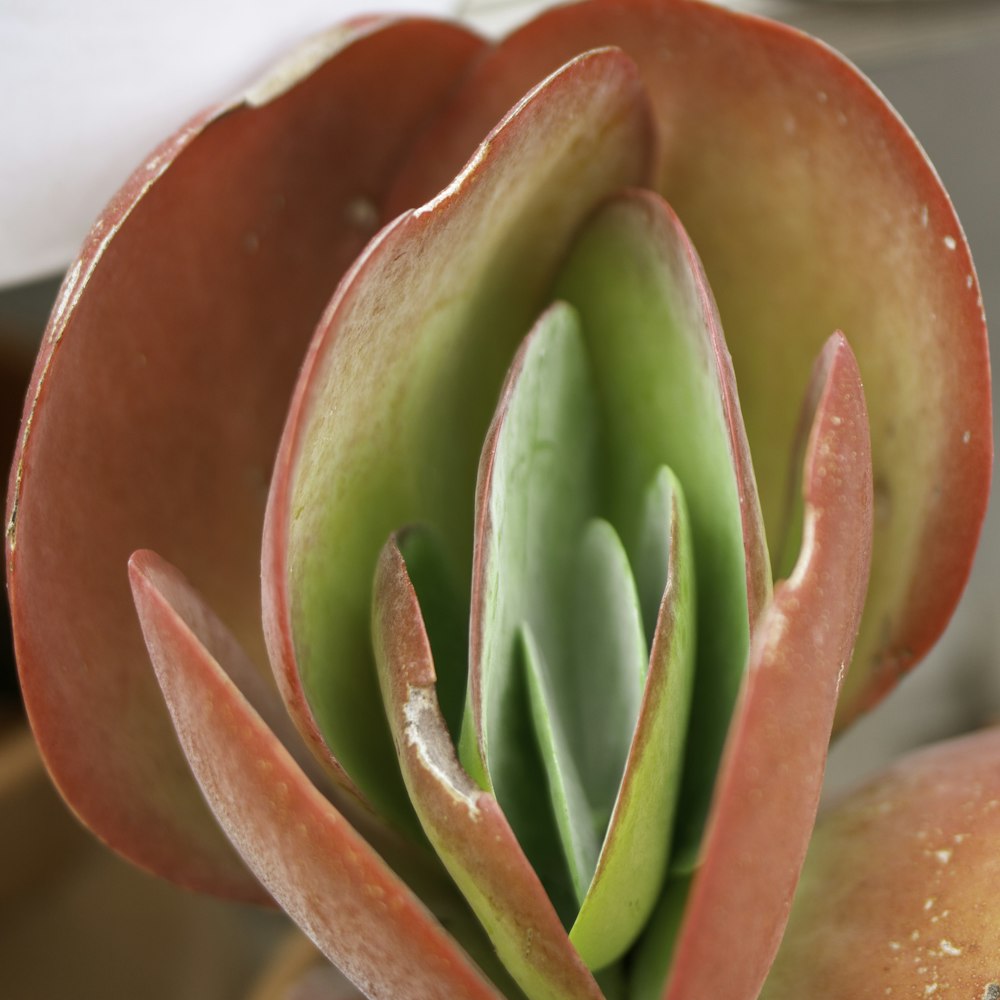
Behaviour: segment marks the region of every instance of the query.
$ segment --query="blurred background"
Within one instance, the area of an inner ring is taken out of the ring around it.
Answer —
[[[0,450],[7,468],[34,353],[65,268],[103,205],[144,154],[197,110],[237,92],[298,39],[372,3],[287,0],[278,5],[256,0],[136,4],[121,0],[76,6],[54,0],[0,0],[0,89],[6,96],[0,116]],[[64,996],[69,982],[76,997],[249,997],[266,964],[294,967],[302,958],[278,947],[285,929],[279,918],[197,899],[133,871],[83,835],[49,787],[22,727],[6,609],[0,607],[0,926],[0,992],[14,999]],[[851,2],[736,0],[728,5],[778,18],[820,37],[852,58],[894,104],[927,151],[957,206],[976,262],[988,320],[1000,316],[1000,8],[996,0],[858,0]],[[993,504],[968,590],[948,631],[925,662],[904,681],[897,692],[837,743],[828,768],[827,795],[837,794],[909,748],[1000,721],[1000,524]],[[489,34],[500,34],[548,4],[513,0],[397,0],[386,7],[456,15]]]

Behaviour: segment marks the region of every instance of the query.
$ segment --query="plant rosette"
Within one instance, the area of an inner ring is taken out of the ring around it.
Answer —
[[[187,886],[238,900],[277,903],[369,998],[526,996],[534,1000],[902,994],[935,982],[982,993],[996,977],[1000,907],[984,888],[1000,834],[982,761],[997,759],[992,734],[916,757],[820,823],[787,935],[784,931],[814,826],[829,738],[885,694],[941,633],[966,580],[985,508],[992,453],[986,326],[968,248],[945,191],[906,127],[860,74],[828,48],[789,28],[686,0],[596,0],[550,11],[495,45],[447,22],[364,17],[311,42],[236,101],[199,116],[145,161],[101,216],[63,284],[37,363],[11,479],[7,549],[12,612],[25,702],[51,776],[75,811],[98,836],[135,863]],[[944,929],[913,930],[931,869]]]

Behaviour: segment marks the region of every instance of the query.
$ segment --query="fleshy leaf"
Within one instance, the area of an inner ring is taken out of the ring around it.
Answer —
[[[639,522],[637,559],[635,574],[644,628],[651,646],[660,615],[664,591],[667,585],[672,548],[671,543],[671,531],[673,524],[671,513],[675,492],[679,485],[670,469],[664,465],[656,474],[645,493]]]
[[[233,684],[195,630],[203,623],[187,617],[185,600],[174,606],[176,577],[153,553],[137,553],[130,562],[130,577],[150,655],[185,755],[220,825],[259,880],[321,950],[373,1000],[464,997],[497,1000],[501,997],[417,898],[309,780]]]
[[[569,937],[591,967],[600,968],[620,957],[642,931],[660,896],[671,850],[675,809],[679,792],[693,681],[696,621],[694,566],[690,524],[679,482],[668,469],[661,469],[647,492],[646,518],[660,518],[666,525],[668,562],[649,663],[642,699],[623,774],[594,875]],[[594,752],[599,752],[599,741],[593,738]]]
[[[515,651],[521,655],[511,665],[516,669],[522,665],[527,681],[528,703],[544,771],[536,780],[541,781],[546,778],[560,840],[577,906],[582,902],[597,862],[600,843],[578,765],[555,707],[557,696],[551,691],[550,672],[543,651],[538,647],[528,623],[523,623],[516,632]],[[519,795],[519,808],[513,809],[505,805],[504,813],[533,827],[538,823],[529,811],[532,799]],[[521,793],[527,769],[521,764],[514,769],[508,768],[507,785],[515,784],[510,778],[520,779],[514,793]],[[508,708],[518,712],[524,706],[507,698]],[[568,922],[576,908],[564,914]],[[506,734],[508,739],[514,730],[508,725]],[[539,868],[539,861],[532,857],[535,867]]]
[[[584,526],[570,576],[557,582],[560,590],[573,594],[572,604],[563,611],[569,616],[570,630],[560,674],[542,667],[543,653],[536,648],[527,625],[521,627],[531,705],[578,906],[583,905],[598,865],[598,859],[621,783],[640,705],[647,666],[647,656],[634,583],[624,550],[610,523],[594,518]],[[595,962],[571,932],[571,938],[590,967],[601,967],[607,962]],[[517,588],[517,583],[508,578],[505,586]]]
[[[663,1000],[720,996],[740,1000],[756,999],[780,941],[814,822],[837,697],[856,636],[868,580],[872,526],[872,487],[867,413],[857,364],[844,337],[831,336],[816,366],[813,378],[821,385],[804,467],[805,528],[803,546],[792,577],[778,586],[759,623],[714,794],[699,870],[695,873]],[[664,949],[669,944],[647,937],[643,948]]]
[[[574,707],[574,749],[588,799],[595,811],[592,821],[600,837],[604,834],[618,790],[639,712],[648,665],[648,657],[635,582],[628,559],[617,533],[607,520],[594,519],[587,523],[579,543],[574,577],[564,583],[571,584],[574,597],[570,649],[575,660],[574,681],[562,695]]]
[[[581,317],[602,410],[608,465],[607,488],[610,519],[618,526],[634,566],[643,566],[643,497],[659,467],[668,465],[682,483],[690,512],[698,592],[709,595],[711,613],[700,615],[692,719],[679,818],[679,865],[692,866],[722,746],[746,661],[751,617],[769,586],[762,530],[732,371],[713,302],[694,250],[672,210],[657,195],[632,191],[612,201],[591,219],[578,237],[557,282],[555,293],[575,306]]]
[[[434,667],[417,600],[395,541],[390,538],[381,555],[375,576],[372,629],[380,681],[404,779],[425,831],[490,936],[503,963],[530,1000],[601,1000],[601,991],[569,942],[559,917],[492,794],[482,790],[461,767],[436,700]]]
[[[201,116],[153,153],[107,207],[64,282],[38,358],[12,478],[7,535],[7,569],[22,690],[48,769],[77,815],[111,846],[141,865],[191,887],[243,898],[258,896],[259,889],[220,834],[177,748],[135,617],[124,566],[134,549],[153,546],[182,567],[265,670],[258,578],[261,530],[267,485],[292,386],[308,339],[336,281],[370,237],[390,179],[406,149],[482,43],[458,28],[426,22],[367,19],[313,45],[304,64],[271,77],[243,100]],[[409,83],[404,89],[384,72],[386,64]]]
[[[790,1000],[804,996],[823,1000],[867,996],[960,997],[993,1000],[1000,995],[1000,896],[1000,800],[997,796],[997,775],[1000,771],[1000,729],[995,728],[925,749],[905,758],[822,815],[809,850],[784,940],[762,994],[763,1000]]]
[[[572,595],[579,546],[585,526],[597,508],[597,416],[585,353],[575,312],[559,302],[543,313],[515,357],[480,458],[473,575],[469,691],[462,747],[463,764],[475,774],[481,772],[546,884],[549,873],[528,846],[539,821],[534,792],[541,775],[533,772],[534,744],[521,733],[525,706],[519,693],[526,678],[528,699],[556,807],[556,818],[577,892],[589,882],[599,842],[593,830],[571,729],[566,728],[578,675],[572,642]],[[516,652],[521,644],[524,674]]]
[[[879,699],[929,648],[945,626],[966,581],[985,511],[992,465],[992,430],[987,336],[981,295],[961,226],[939,179],[909,130],[868,81],[830,48],[787,26],[691,0],[594,0],[553,9],[516,32],[480,60],[447,111],[423,137],[393,196],[395,206],[419,200],[463,161],[490,120],[531,83],[575,52],[601,45],[619,45],[639,66],[653,101],[660,151],[657,187],[681,217],[705,265],[732,352],[769,537],[781,539],[789,454],[798,417],[794,387],[805,384],[812,362],[831,330],[843,329],[854,346],[869,395],[876,504],[876,528],[870,590],[854,660],[842,692],[838,729]]]
[[[633,66],[620,52],[605,50],[582,55],[536,87],[488,137],[462,173],[433,201],[389,225],[358,260],[332,302],[314,340],[294,396],[273,479],[265,530],[264,611],[269,650],[283,678],[299,677],[317,726],[362,792],[383,812],[402,820],[408,813],[379,699],[369,639],[369,585],[378,552],[389,532],[407,523],[423,523],[440,536],[456,579],[468,582],[476,462],[496,395],[516,345],[542,308],[555,266],[580,220],[611,191],[642,179],[649,165],[649,120],[641,85]]]

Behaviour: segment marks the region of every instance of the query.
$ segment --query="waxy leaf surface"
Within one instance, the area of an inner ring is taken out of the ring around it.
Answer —
[[[607,465],[605,495],[609,518],[619,529],[633,565],[643,567],[649,557],[639,546],[648,539],[643,518],[645,491],[663,465],[670,466],[682,485],[690,514],[697,591],[706,597],[698,619],[697,660],[691,730],[679,819],[679,866],[690,867],[694,862],[717,764],[746,662],[751,621],[762,605],[770,586],[762,526],[731,365],[712,297],[693,247],[672,210],[654,193],[632,192],[609,203],[585,226],[560,274],[555,293],[577,307],[591,360],[602,413]]]
[[[536,746],[530,730],[537,734],[555,805],[555,818],[577,896],[591,879],[599,842],[591,823],[589,799],[578,769],[574,692],[578,678],[573,657],[573,582],[578,578],[577,559],[586,524],[597,508],[597,421],[586,356],[574,311],[558,303],[543,314],[514,359],[482,451],[478,475],[473,566],[468,705],[461,746],[463,765],[495,796],[524,845],[540,824],[536,788],[545,783],[545,772],[535,766]],[[529,855],[544,882],[550,885],[546,864],[528,847]],[[525,739],[524,720],[529,712],[533,720]],[[635,720],[618,719],[630,730]]]
[[[638,935],[657,898],[666,868],[690,698],[695,614],[691,539],[679,486],[665,469],[656,477],[649,495],[639,498],[644,518],[665,521],[664,565],[659,572],[661,606],[648,682],[646,646],[639,597],[626,554],[612,525],[597,517],[599,472],[596,400],[576,314],[567,305],[558,302],[543,315],[516,355],[483,450],[478,487],[471,632],[470,693],[463,760],[495,794],[518,837],[571,928],[570,938],[589,966],[600,969],[619,957]],[[550,831],[544,799],[539,807],[537,788],[547,784],[574,896],[566,900],[556,879],[564,867],[534,847]],[[530,708],[534,731],[524,732],[523,716]]]
[[[655,624],[643,695],[621,782],[593,879],[571,931],[571,939],[591,964],[598,968],[621,956],[644,928],[662,892],[673,842],[674,820],[680,785],[694,677],[697,611],[694,560],[690,522],[679,483],[666,467],[658,473],[646,495],[645,514],[648,519],[663,521],[668,542],[664,585]]]

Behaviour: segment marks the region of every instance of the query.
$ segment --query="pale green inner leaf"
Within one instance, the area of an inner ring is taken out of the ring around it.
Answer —
[[[575,895],[572,940],[589,966],[604,967],[628,950],[653,908],[666,871],[682,760],[693,669],[695,594],[689,525],[679,484],[668,469],[658,469],[638,501],[637,531],[651,543],[645,558],[645,585],[658,654],[658,669],[644,701],[648,654],[640,596],[624,547],[612,525],[596,515],[601,454],[595,400],[586,353],[573,310],[558,302],[541,318],[524,344],[499,412],[494,449],[482,458],[486,531],[480,542],[482,617],[480,675],[481,735],[488,780],[523,844],[540,835],[538,816],[553,815]],[[548,785],[551,813],[527,804],[536,793],[529,785]],[[519,714],[525,689],[535,739],[525,739]],[[627,760],[633,771],[627,795],[620,793]],[[668,577],[673,581],[666,613],[659,608]],[[540,755],[543,772],[530,777],[529,760]],[[474,729],[475,707],[470,699],[466,731]],[[550,878],[526,845],[544,885]]]
[[[558,832],[566,859],[577,906],[581,903],[596,866],[600,842],[578,768],[568,741],[565,727],[558,713],[558,696],[553,692],[550,670],[542,652],[534,640],[529,626],[525,624],[520,631],[521,650],[527,679],[531,715],[552,800]]]
[[[578,905],[583,903],[593,879],[620,784],[639,711],[647,660],[634,581],[622,546],[611,524],[596,518],[586,523],[578,549],[575,574],[563,583],[573,602],[565,609],[571,618],[572,644],[559,662],[563,673],[554,671],[525,624],[522,635],[532,714]]]
[[[563,663],[571,646],[567,591],[575,569],[576,551],[583,527],[597,506],[597,425],[585,356],[574,312],[561,303],[544,313],[523,346],[520,369],[511,387],[492,461],[492,489],[485,499],[491,528],[484,541],[480,678],[479,735],[489,782],[525,850],[551,894],[549,876],[530,846],[537,838],[539,811],[533,800],[543,783],[535,734],[526,735],[525,728],[532,729],[525,692],[525,675],[516,646],[526,626],[552,671],[566,672]],[[475,775],[478,750],[467,735],[474,727],[475,710],[470,700],[460,755],[465,767]]]
[[[672,501],[679,484],[669,468],[664,466],[659,469],[645,493],[642,504],[636,556],[635,572],[644,629],[648,645],[652,645],[671,556],[671,511]]]
[[[643,505],[643,535],[660,537],[659,557],[667,561],[657,576],[663,583],[646,686],[624,774],[594,876],[569,936],[590,967],[603,967],[625,953],[639,935],[654,908],[667,870],[693,683],[696,614],[694,568],[688,515],[679,483],[668,468],[662,468],[650,484]]]
[[[639,710],[648,662],[648,649],[644,635],[635,581],[623,546],[611,523],[595,518],[586,525],[579,547],[574,581],[572,668],[562,679],[560,712],[572,720],[573,750],[591,807],[594,830],[603,838],[619,788]]]
[[[721,751],[747,657],[749,632],[745,561],[739,495],[723,405],[701,294],[682,246],[651,224],[648,208],[624,198],[611,203],[587,225],[575,243],[554,293],[574,305],[580,314],[598,394],[607,453],[607,516],[618,527],[632,562],[643,574],[641,496],[661,465],[669,465],[683,484],[690,512],[698,592],[706,596],[707,610],[699,616],[697,671],[680,810],[676,865],[687,868],[695,861]],[[651,597],[643,598],[645,621]]]

